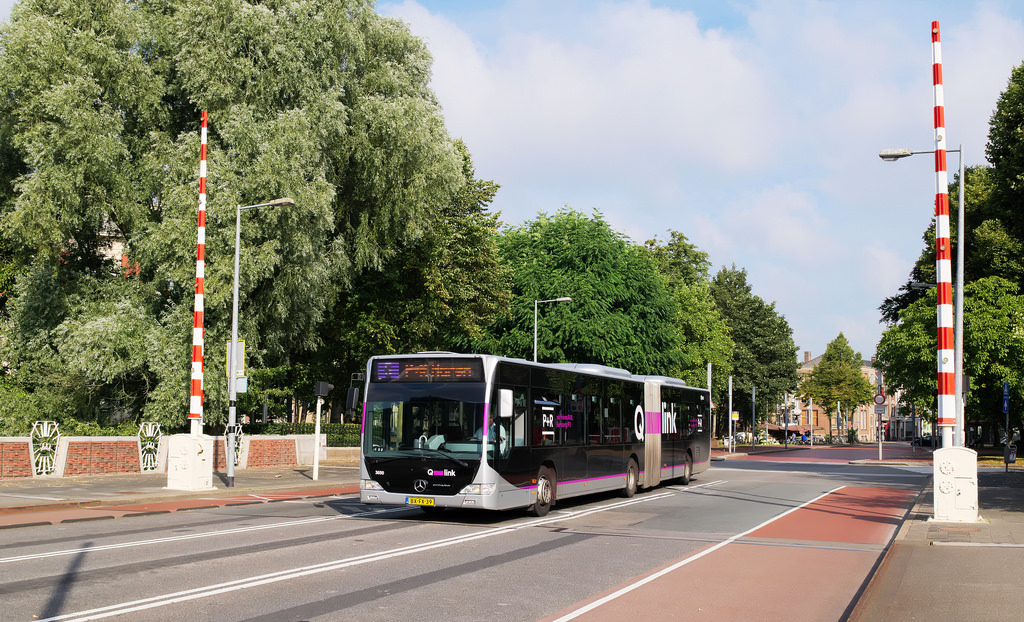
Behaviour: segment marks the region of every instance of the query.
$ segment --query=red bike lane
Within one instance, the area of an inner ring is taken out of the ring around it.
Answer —
[[[712,450],[712,457],[721,457],[730,460],[745,460],[788,462],[834,463],[899,461],[912,463],[921,462],[930,463],[932,457],[931,448],[919,448],[900,443],[883,446],[880,459],[878,445],[865,445],[813,446],[805,445],[791,446],[787,449],[780,446],[770,446],[760,447],[750,453],[744,452],[729,454],[724,450]]]
[[[786,620],[790,622],[841,620],[851,606],[917,495],[916,491],[887,488],[845,486],[839,488],[751,530],[657,569],[553,616],[551,620],[615,621],[632,618],[686,620]]]

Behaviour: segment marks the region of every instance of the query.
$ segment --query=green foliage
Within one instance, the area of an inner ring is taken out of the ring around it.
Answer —
[[[963,372],[973,379],[965,410],[968,421],[986,421],[1002,426],[1001,409],[1002,381],[1010,380],[1015,402],[1020,398],[1019,357],[1016,334],[1019,330],[1017,289],[1024,283],[1024,263],[1020,260],[1024,245],[1024,219],[1019,208],[1024,196],[1024,64],[1013,68],[1006,90],[1000,96],[990,120],[989,140],[985,150],[991,167],[968,167],[965,180],[956,179],[948,191],[955,205],[960,183],[964,182],[966,222]],[[906,284],[898,295],[887,299],[881,307],[883,318],[889,325],[877,347],[878,367],[885,372],[888,386],[903,388],[905,402],[936,409],[936,335],[934,290],[912,290]],[[934,229],[927,230],[924,247],[911,275],[911,280],[935,282]],[[954,246],[957,232],[953,229]]]
[[[230,333],[237,208],[288,196],[295,206],[244,210],[240,219],[239,336],[246,344],[249,391],[238,399],[242,413],[312,399],[312,381],[328,380],[341,390],[372,354],[422,350],[474,350],[533,358],[534,301],[571,296],[571,304],[549,303],[538,308],[539,360],[605,363],[643,373],[674,375],[703,387],[707,362],[712,364],[718,397],[734,367],[743,382],[756,383],[764,407],[795,384],[796,363],[789,325],[742,282],[738,293],[724,293],[708,282],[709,257],[675,230],[666,243],[633,244],[596,214],[592,218],[569,209],[502,232],[498,216],[487,212],[499,185],[476,177],[467,147],[449,137],[429,85],[431,60],[424,43],[399,22],[377,15],[370,0],[133,0],[21,0],[0,35],[0,259],[0,433],[27,433],[35,419],[58,420],[65,429],[100,430],[144,420],[160,422],[168,433],[183,425],[187,414],[196,271],[198,172],[201,110],[209,111],[204,293],[204,422],[219,427],[227,413],[226,346]]]
[[[493,182],[476,179],[470,156],[464,145],[460,142],[456,145],[462,159],[463,183],[448,203],[432,214],[428,226],[417,240],[396,247],[382,267],[363,269],[354,279],[352,289],[343,295],[332,325],[338,346],[332,349],[335,353],[344,352],[352,369],[359,369],[372,354],[465,348],[481,339],[485,329],[510,301],[511,269],[501,262],[496,241],[498,217],[486,211],[499,187]]]
[[[4,316],[7,300],[13,293],[13,288],[17,272],[17,266],[12,255],[7,249],[8,244],[2,239],[0,239],[0,317]]]
[[[670,370],[668,374],[681,378],[693,386],[706,386],[706,364],[712,364],[712,389],[716,395],[720,395],[727,390],[728,377],[732,372],[732,353],[734,345],[729,335],[729,329],[717,308],[710,289],[708,273],[710,263],[707,254],[688,242],[682,233],[670,230],[670,239],[663,245],[656,239],[647,241],[645,245],[653,254],[675,298],[678,312],[675,322],[682,344],[684,360],[689,362],[680,368]]]
[[[1021,148],[1024,140],[1024,64],[1013,68],[1006,88],[1000,95],[990,121],[989,140],[986,146],[986,155],[993,167],[992,176],[992,192],[990,212],[1002,221],[1005,227],[1018,240],[1024,238],[1024,218],[1019,207],[1024,201],[1024,152]]]
[[[1019,260],[1020,243],[1007,233],[1001,221],[991,211],[991,196],[993,169],[984,165],[965,168],[965,220],[969,227],[964,231],[965,243],[965,281],[988,276],[1003,276],[1012,280],[1024,275]],[[899,293],[886,299],[879,308],[882,313],[882,319],[888,326],[899,322],[899,312],[925,295],[925,287],[913,288],[910,283],[936,283],[934,222],[934,217],[922,235],[923,247],[912,269],[907,282],[900,289]],[[959,224],[956,217],[960,181],[958,173],[948,188],[951,204],[951,254],[956,258],[959,232]]]
[[[863,362],[861,354],[854,351],[841,331],[838,336],[826,346],[826,350],[819,362],[800,386],[802,400],[811,400],[822,406],[828,417],[831,425],[833,406],[838,403],[841,408],[840,416],[851,413],[857,406],[871,401],[875,390],[874,385],[860,373]]]
[[[359,424],[347,423],[325,423],[321,422],[321,433],[326,437],[327,447],[359,447],[361,428]],[[315,433],[315,423],[295,423],[274,422],[266,424],[258,423],[252,423],[243,425],[243,433],[251,435],[257,434],[270,435],[311,435]]]
[[[181,424],[187,413],[195,254],[200,110],[210,112],[205,288],[205,389],[207,417],[216,422],[227,408],[223,352],[230,328],[236,207],[289,195],[294,207],[245,211],[241,228],[239,335],[246,340],[250,367],[306,364],[318,372],[328,319],[338,316],[338,299],[362,270],[382,268],[408,245],[422,239],[463,186],[467,155],[448,137],[437,103],[428,89],[430,58],[422,41],[411,36],[403,24],[377,15],[370,2],[357,0],[294,0],[286,2],[151,0],[23,0],[0,35],[0,240],[0,277],[14,309],[4,330],[8,389],[18,398],[3,407],[21,422],[40,408],[85,421],[101,421],[108,413]],[[139,272],[126,281],[107,240],[123,239],[125,252]],[[445,304],[456,306],[471,295],[460,292]],[[11,270],[21,273],[10,296]],[[488,313],[481,302],[471,313]],[[462,284],[481,282],[469,275]]]
[[[937,349],[937,334],[935,326],[935,289],[929,289],[925,296],[899,312],[899,322],[884,332],[876,349],[876,368],[880,369],[890,392],[898,388],[904,391],[904,401],[920,403],[934,411],[937,405],[936,387],[937,381],[936,355]]]
[[[753,388],[756,387],[757,406],[755,413],[764,416],[782,401],[784,394],[795,390],[798,382],[796,348],[792,338],[792,330],[785,318],[776,312],[774,303],[769,304],[752,293],[745,270],[737,270],[734,265],[731,269],[722,268],[711,281],[711,292],[716,305],[726,322],[734,345],[732,354],[733,374],[733,409],[740,412],[751,412]],[[718,405],[727,403],[728,395],[717,394],[715,400]]]
[[[999,277],[987,277],[966,285],[964,324],[964,373],[971,377],[971,389],[964,409],[967,420],[1003,426],[1003,416],[1001,410],[1002,382],[1011,382],[1011,403],[1024,403],[1024,312],[1024,296],[1019,295],[1017,285]],[[936,406],[937,370],[936,366],[937,332],[935,326],[935,296],[933,290],[928,297],[915,303],[900,314],[900,323],[886,330],[878,346],[876,366],[885,373],[887,387],[904,389],[907,402],[923,403],[933,411]]]
[[[699,250],[697,246],[689,242],[684,234],[673,230],[669,230],[669,240],[663,244],[657,239],[648,240],[645,245],[654,255],[658,261],[664,274],[671,284],[695,285],[708,282],[711,263],[707,253]]]
[[[988,276],[995,276],[1018,282],[1024,274],[1024,241],[1012,235],[1006,230],[1003,221],[996,219],[982,221],[974,230],[972,237],[975,250],[971,255],[971,262],[967,265],[966,274],[974,272],[981,278]]]
[[[1017,284],[998,277],[990,277],[968,284],[965,299],[964,328],[964,373],[971,377],[971,389],[968,394],[965,411],[968,420],[988,422],[1001,428],[1006,424],[1002,409],[1002,382],[1010,382],[1012,405],[1024,404],[1024,296],[1020,295]],[[1019,406],[1011,409],[1011,422],[1021,420]]]
[[[494,353],[529,359],[533,358],[534,301],[570,296],[573,302],[540,304],[537,309],[538,361],[597,363],[624,368],[636,373],[666,374],[684,365],[684,355],[674,321],[679,311],[652,254],[611,229],[598,213],[590,217],[566,207],[553,216],[540,212],[536,220],[505,231],[498,241],[501,256],[513,271],[511,315],[493,325],[480,348]]]

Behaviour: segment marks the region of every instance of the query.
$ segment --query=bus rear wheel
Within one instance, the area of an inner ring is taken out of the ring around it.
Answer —
[[[692,459],[691,454],[687,452],[684,459],[684,467],[682,476],[680,478],[680,483],[683,485],[687,485],[691,482],[692,476]]]
[[[622,491],[622,495],[627,498],[633,497],[637,490],[638,482],[638,466],[635,460],[631,458],[628,463],[627,469],[625,477],[626,483],[624,490]]]
[[[535,516],[540,517],[547,515],[554,502],[555,496],[555,480],[551,471],[546,467],[541,467],[537,476],[536,499],[534,504],[530,508],[530,513]]]

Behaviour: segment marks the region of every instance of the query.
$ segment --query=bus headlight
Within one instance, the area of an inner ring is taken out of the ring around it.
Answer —
[[[496,484],[492,483],[487,483],[483,484],[470,484],[462,489],[459,494],[474,495],[489,495],[494,493],[496,489]]]
[[[380,484],[374,480],[362,480],[362,488],[365,490],[384,490]]]

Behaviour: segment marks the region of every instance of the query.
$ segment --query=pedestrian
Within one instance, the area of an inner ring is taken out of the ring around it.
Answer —
[[[807,440],[807,436],[805,432],[804,431],[801,435],[801,444],[806,444]]]

